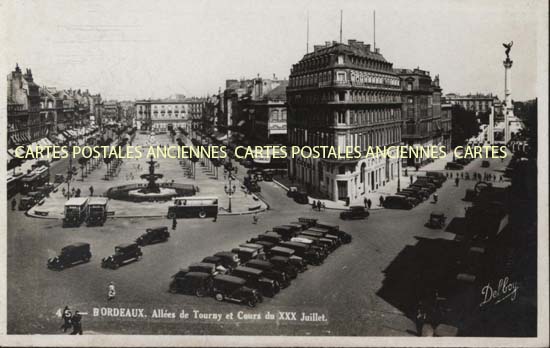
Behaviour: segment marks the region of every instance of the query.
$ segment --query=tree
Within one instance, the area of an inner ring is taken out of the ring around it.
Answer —
[[[451,112],[452,112],[452,147],[461,146],[465,144],[466,140],[479,133],[479,126],[476,117],[475,112],[466,110],[460,105],[453,105]]]

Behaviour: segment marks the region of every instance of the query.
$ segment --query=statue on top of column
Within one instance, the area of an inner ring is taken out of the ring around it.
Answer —
[[[512,45],[513,47],[513,41],[511,41],[511,42],[507,44],[505,43],[501,44],[506,48],[505,53],[507,57],[507,60],[511,59],[509,58],[509,54],[510,52]]]

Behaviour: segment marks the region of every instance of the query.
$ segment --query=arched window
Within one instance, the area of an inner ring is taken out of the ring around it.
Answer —
[[[364,183],[365,179],[366,165],[364,162],[361,166],[360,175],[360,183]]]

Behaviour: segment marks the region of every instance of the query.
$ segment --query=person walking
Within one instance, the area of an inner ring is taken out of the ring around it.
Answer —
[[[419,337],[422,336],[423,328],[427,320],[427,315],[426,310],[422,301],[419,301],[417,308],[416,319],[416,324],[417,334]]]
[[[367,206],[370,211],[372,205],[372,201],[369,199],[371,198],[367,199]]]
[[[459,177],[455,178],[455,186],[458,187],[459,185],[459,178],[457,178]]]
[[[110,282],[108,286],[108,301],[115,299],[116,294],[116,290],[115,287],[114,282]]]
[[[77,334],[81,335],[83,334],[81,320],[82,320],[82,316],[79,313],[79,311],[75,311],[75,315],[73,317],[71,321],[72,322],[73,330],[71,333],[71,335],[77,335]]]
[[[177,225],[177,221],[176,217],[174,217],[172,223],[172,230],[176,230]]]
[[[363,201],[364,203],[364,207],[367,208],[368,208],[367,205],[368,205],[367,202],[368,204],[366,196]]]
[[[319,213],[321,211],[321,207],[322,205],[321,200],[318,200],[317,202],[317,206]]]
[[[412,184],[414,179],[414,177],[412,174],[410,177],[410,184]]]
[[[75,193],[75,197],[80,197],[81,193],[81,192],[80,188],[78,188]]]
[[[253,218],[253,224],[257,224],[258,222],[258,220],[257,213],[254,213]]]
[[[92,186],[89,187],[90,195],[91,196],[93,196],[94,192],[94,187]]]
[[[380,205],[381,206],[383,206],[384,201],[384,197],[381,195],[379,199]]]
[[[71,321],[72,314],[68,306],[65,306],[65,307],[62,314],[63,323],[61,327],[59,328],[63,329],[63,332],[65,332],[72,326]]]
[[[17,203],[15,198],[13,198],[11,202],[12,210],[14,211],[16,209]]]
[[[437,193],[434,193],[433,196],[434,203],[437,203],[438,201],[438,197]]]

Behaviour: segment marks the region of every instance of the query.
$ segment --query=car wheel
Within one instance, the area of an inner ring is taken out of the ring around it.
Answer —
[[[201,288],[197,289],[195,292],[195,295],[198,297],[204,297],[205,295],[204,291],[202,290],[204,289],[199,289]]]
[[[169,292],[173,294],[177,292],[177,291],[176,287],[172,286],[170,287],[169,288]]]
[[[174,219],[176,216],[175,212],[170,212],[167,214],[167,218],[170,219]]]
[[[202,219],[206,218],[206,213],[203,209],[202,211],[200,211],[198,216],[200,216],[198,217]]]
[[[215,294],[215,298],[217,301],[221,301],[220,302],[224,300],[224,297],[222,293],[217,293]]]
[[[247,301],[247,306],[251,307],[252,308],[256,307],[256,301],[252,299],[251,299]]]

